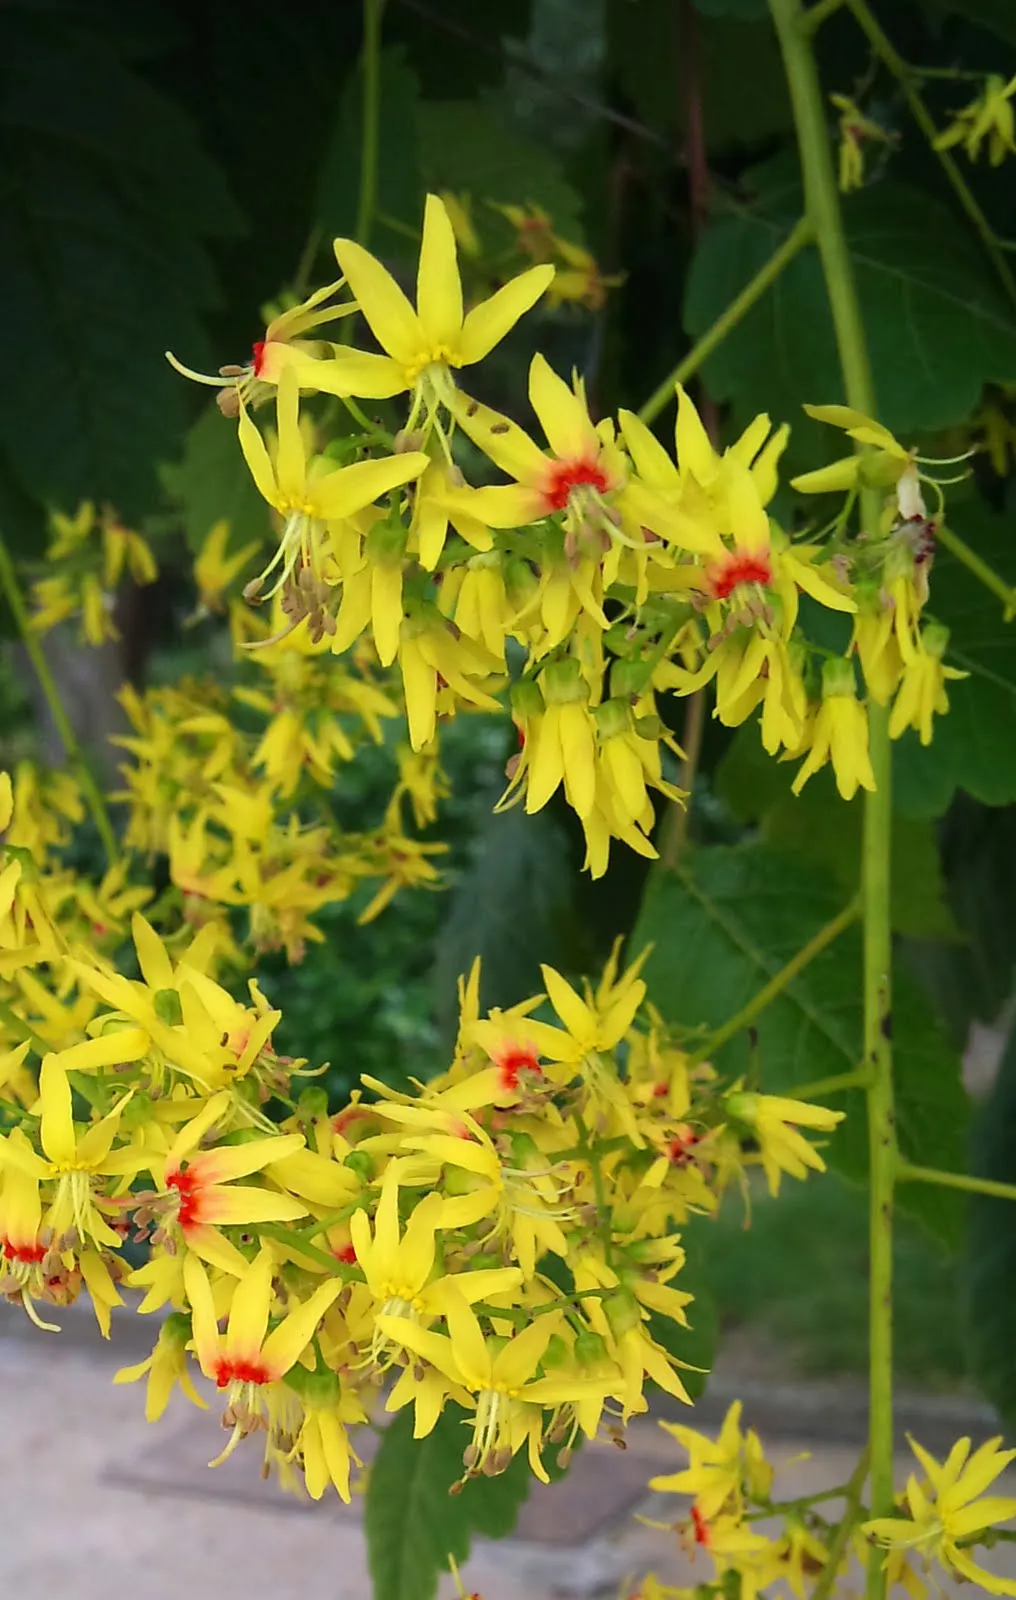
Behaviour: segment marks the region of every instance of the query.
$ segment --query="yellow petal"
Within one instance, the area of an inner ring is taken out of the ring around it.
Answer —
[[[273,1260],[269,1250],[262,1248],[235,1289],[229,1314],[225,1346],[231,1358],[255,1359],[259,1356],[267,1327],[272,1297]]]
[[[536,353],[531,364],[529,376],[529,397],[550,445],[559,458],[569,460],[595,458],[599,453],[600,442],[584,404],[574,392],[550,366],[541,353]]]
[[[174,978],[172,964],[159,937],[139,911],[132,917],[132,932],[139,964],[144,980],[153,991],[174,987]]]
[[[413,365],[425,350],[426,340],[420,321],[400,287],[386,269],[358,243],[348,239],[335,239],[334,250],[339,266],[367,322],[384,350],[397,361],[406,365]]]
[[[101,1067],[132,1062],[141,1058],[148,1050],[150,1043],[149,1035],[141,1028],[126,1028],[74,1045],[59,1053],[59,1063],[65,1072],[94,1070]]]
[[[557,1313],[538,1317],[511,1340],[494,1358],[493,1373],[496,1382],[511,1389],[517,1389],[531,1378],[545,1352],[550,1339],[561,1320]]]
[[[467,314],[458,343],[458,352],[461,364],[471,364],[480,360],[500,341],[545,292],[554,278],[554,267],[540,264],[509,281],[492,296],[475,307]]]
[[[191,1309],[193,1342],[202,1371],[207,1378],[215,1378],[221,1349],[214,1301],[206,1269],[193,1253],[187,1252],[183,1266],[184,1287]]]
[[[249,416],[241,398],[237,433],[242,451],[258,491],[269,504],[276,506],[279,498],[272,464],[266,447],[259,431]]]
[[[418,317],[428,343],[452,349],[463,327],[463,304],[454,233],[444,204],[438,196],[430,194],[426,200],[417,282],[417,303]]]
[[[41,1114],[40,1141],[47,1158],[56,1165],[71,1165],[75,1159],[76,1143],[72,1115],[72,1097],[69,1082],[57,1056],[50,1054],[44,1058],[40,1072],[40,1092]]]
[[[294,1220],[307,1215],[307,1207],[293,1197],[250,1186],[236,1185],[230,1187],[212,1188],[201,1196],[200,1209],[203,1224],[218,1226],[273,1221]]]
[[[299,381],[291,365],[286,365],[280,374],[277,389],[277,424],[278,442],[276,462],[277,485],[280,497],[295,500],[302,498],[305,478],[305,457],[299,422]]]
[[[310,1296],[309,1300],[288,1314],[264,1342],[262,1357],[273,1377],[281,1377],[294,1365],[308,1344],[322,1316],[343,1289],[344,1283],[340,1277],[323,1284]]]
[[[9,773],[4,771],[0,773],[0,832],[5,831],[10,823],[13,812],[13,794],[11,780]]]
[[[551,967],[541,964],[541,971],[546,991],[554,1009],[571,1036],[577,1041],[591,1040],[595,1034],[595,1018],[592,1012],[571,986]]]
[[[421,452],[409,452],[377,460],[365,460],[335,470],[308,485],[308,496],[316,514],[324,520],[339,520],[360,511],[391,490],[419,476],[429,464],[429,457]]]
[[[332,359],[293,364],[300,387],[341,397],[353,396],[371,399],[390,398],[409,387],[405,366],[389,357],[376,353],[351,350],[339,347]]]
[[[510,476],[523,483],[531,483],[542,479],[550,464],[546,455],[519,425],[495,410],[463,395],[458,395],[452,408],[456,421],[484,454]]]
[[[684,388],[677,385],[678,411],[675,434],[678,463],[681,472],[690,472],[700,484],[707,485],[715,475],[717,468],[717,458],[697,410]]]
[[[664,447],[645,424],[634,414],[622,408],[617,414],[624,443],[638,474],[653,488],[677,490],[680,486],[680,477],[677,468]]]

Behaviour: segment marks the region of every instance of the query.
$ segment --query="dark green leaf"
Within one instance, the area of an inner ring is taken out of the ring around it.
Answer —
[[[197,314],[215,300],[215,286],[201,236],[236,230],[237,218],[217,169],[205,158],[186,117],[95,37],[54,27],[51,18],[0,9],[0,46],[6,85],[0,116],[4,180],[0,190],[0,292],[10,311],[0,330],[0,361],[10,377],[0,399],[0,438],[28,495],[70,508],[84,498],[112,502],[129,519],[141,514],[155,501],[157,462],[175,455],[186,414],[187,386],[167,365],[162,352],[170,346],[192,361],[201,361],[205,346]]]
[[[897,433],[942,429],[970,418],[986,381],[1007,381],[1016,375],[1016,323],[975,246],[944,207],[916,190],[885,182],[844,200],[845,224],[874,365],[880,419]],[[844,399],[836,345],[816,248],[804,248],[703,367],[703,379],[715,399],[732,402],[739,421],[764,411],[793,424],[793,464],[822,457],[831,445],[799,411],[803,402],[835,402]],[[802,210],[798,185],[781,160],[755,175],[764,192],[751,210],[717,220],[706,230],[692,264],[685,298],[685,325],[691,337],[700,337],[785,238]]]
[[[730,1018],[844,907],[843,890],[821,872],[761,841],[745,845],[699,850],[678,874],[656,879],[632,938],[632,948],[654,945],[646,970],[652,1000],[670,1022],[705,1035]],[[826,948],[761,1015],[756,1023],[762,1088],[777,1093],[856,1068],[863,1057],[861,932],[855,926]],[[961,1169],[968,1107],[957,1057],[907,974],[896,972],[893,1023],[898,1132],[903,1153],[919,1164]],[[828,1141],[827,1160],[853,1179],[863,1179],[867,1169],[867,1141],[863,1096],[851,1092],[828,1098],[831,1105],[847,1110],[847,1120]],[[900,1191],[900,1201],[945,1240],[954,1236],[958,1214],[954,1194],[913,1184]],[[717,1052],[716,1065],[725,1073],[737,1075],[747,1069],[747,1039],[742,1035]]]
[[[383,50],[380,65],[380,98],[383,113],[379,125],[376,219],[388,217],[418,231],[422,222],[423,190],[417,153],[416,120],[420,84],[401,47]],[[361,72],[355,69],[348,78],[333,131],[326,147],[318,180],[316,220],[327,237],[353,235],[358,211],[361,171],[363,85]],[[380,248],[389,249],[394,234],[378,220],[374,221]]]
[[[748,724],[738,730],[716,773],[716,791],[741,823],[758,825],[763,837],[773,846],[793,852],[798,858],[817,867],[839,886],[846,901],[860,880],[862,806],[844,802],[837,793],[831,770],[827,767],[810,780],[798,797],[790,792],[795,768],[775,761],[763,750],[756,726]],[[947,905],[937,843],[931,823],[895,813],[893,820],[892,920],[894,932],[918,939],[954,939],[958,932]]]
[[[167,489],[181,505],[188,547],[197,552],[211,528],[222,519],[230,523],[230,546],[238,546],[253,539],[267,539],[272,533],[269,510],[254,484],[239,446],[235,424],[224,418],[213,401],[188,431],[180,464],[163,471]]]
[[[371,1467],[365,1509],[365,1528],[374,1600],[432,1600],[441,1574],[448,1571],[449,1555],[461,1564],[468,1556],[472,1537],[502,1538],[511,1533],[532,1481],[524,1455],[517,1456],[508,1471],[495,1478],[478,1477],[467,1482],[460,1494],[448,1492],[463,1476],[463,1451],[471,1439],[465,1412],[449,1402],[430,1435],[420,1441],[413,1438],[413,1414],[410,1408],[401,1411],[385,1430],[378,1453]]]
[[[1016,1295],[1012,1292],[1016,1274],[1016,1204],[1011,1200],[971,1194],[969,1201],[970,1336],[976,1375],[990,1400],[997,1406],[1009,1431],[1016,1427]],[[975,1126],[973,1146],[975,1173],[995,1181],[1016,1184],[1016,1036],[1010,1038],[994,1089],[982,1107]]]
[[[539,205],[549,214],[558,233],[571,241],[582,242],[581,201],[564,176],[561,163],[552,152],[508,129],[496,110],[479,101],[421,102],[416,110],[421,165],[428,190],[448,190],[469,195],[477,207],[487,202]]]

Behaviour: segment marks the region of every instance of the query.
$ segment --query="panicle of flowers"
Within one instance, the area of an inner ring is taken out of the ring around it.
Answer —
[[[147,1415],[160,1416],[174,1387],[200,1405],[199,1372],[219,1390],[228,1440],[214,1465],[255,1434],[267,1470],[319,1497],[330,1487],[348,1499],[358,1427],[383,1404],[388,1413],[412,1406],[416,1436],[429,1434],[449,1400],[471,1413],[462,1477],[502,1472],[521,1449],[542,1480],[548,1451],[563,1464],[579,1436],[612,1433],[645,1409],[648,1379],[687,1403],[683,1366],[653,1335],[652,1316],[687,1324],[696,1307],[682,1283],[681,1223],[693,1212],[712,1214],[735,1168],[756,1159],[799,1178],[823,1163],[797,1127],[832,1128],[837,1114],[745,1092],[687,1056],[647,1005],[640,961],[622,969],[616,949],[597,983],[579,989],[545,966],[545,992],[507,1010],[481,1010],[479,963],[462,984],[458,1042],[446,1073],[401,1093],[367,1078],[346,1107],[330,1114],[323,1092],[301,1083],[309,1064],[280,1054],[274,1041],[282,1017],[252,978],[245,992],[219,980],[224,958],[214,923],[164,939],[138,910],[132,915],[133,969],[93,944],[42,945],[23,921],[18,954],[34,974],[11,1026],[25,1015],[29,1036],[0,1055],[0,1289],[42,1326],[86,1288],[104,1334],[126,1286],[142,1293],[139,1313],[169,1310],[149,1358],[118,1376],[147,1379]],[[128,1242],[148,1246],[143,1265],[131,1267],[123,1251]],[[30,1050],[41,1058],[37,1080],[21,1083]],[[46,1020],[42,1036],[26,1018],[33,1005]]]
[[[150,585],[158,576],[158,567],[147,541],[138,533],[126,527],[109,508],[99,512],[91,502],[83,502],[72,518],[57,511],[50,516],[51,539],[45,554],[45,575],[34,578],[31,587],[33,607],[31,626],[43,633],[75,616],[81,618],[81,638],[94,647],[119,637],[113,614],[119,586],[126,574],[139,586]]]
[[[894,701],[893,734],[914,727],[925,742],[948,700],[947,632],[924,619],[942,492],[917,457],[883,428],[845,407],[810,407],[813,417],[848,431],[855,454],[793,483],[802,493],[843,492],[844,508],[820,536],[791,536],[770,514],[789,430],[760,415],[722,452],[714,447],[689,396],[679,387],[673,454],[631,411],[596,420],[579,376],[566,380],[538,353],[530,365],[528,393],[538,432],[474,398],[469,372],[558,281],[562,251],[549,219],[534,209],[502,208],[532,265],[467,310],[458,257],[473,263],[479,248],[468,208],[460,199],[431,195],[424,215],[415,305],[381,262],[352,240],[334,241],[342,278],[327,291],[332,309],[358,309],[381,350],[296,339],[257,369],[258,398],[275,387],[275,432],[258,431],[247,369],[234,379],[240,449],[281,530],[278,548],[245,593],[252,603],[271,600],[270,622],[245,624],[248,652],[274,672],[277,693],[244,691],[251,707],[281,703],[258,757],[270,773],[294,775],[303,765],[322,778],[343,756],[331,711],[353,691],[334,658],[361,658],[366,647],[393,676],[413,753],[431,751],[440,721],[462,710],[498,711],[507,700],[519,734],[501,803],[538,811],[560,793],[582,823],[589,872],[602,876],[615,839],[652,858],[658,799],[682,805],[673,699],[713,686],[716,717],[731,727],[756,717],[768,753],[802,762],[795,787],[828,761],[845,798],[872,785],[865,700]],[[801,597],[852,618],[853,638],[843,658],[808,638]],[[884,494],[885,513],[879,528],[850,529],[860,489],[870,483]],[[393,435],[364,415],[359,401],[397,400],[403,423]],[[358,433],[329,434],[335,403],[348,408]],[[938,500],[929,514],[921,489],[931,481]]]

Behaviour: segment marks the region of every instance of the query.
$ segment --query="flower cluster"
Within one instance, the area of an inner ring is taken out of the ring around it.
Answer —
[[[216,943],[204,928],[173,954],[139,912],[131,920],[138,977],[127,977],[92,945],[66,946],[27,910],[17,855],[3,876],[12,880],[4,941],[34,973],[26,995],[46,1018],[2,1058],[4,1130],[0,1138],[0,1243],[4,1292],[38,1322],[86,1288],[104,1334],[124,1284],[143,1291],[141,1314],[169,1308],[150,1358],[120,1377],[148,1376],[148,1415],[159,1416],[175,1383],[198,1404],[197,1369],[221,1391],[230,1453],[249,1433],[259,1435],[267,1468],[319,1497],[330,1484],[347,1498],[357,1425],[379,1404],[378,1384],[392,1378],[386,1409],[414,1408],[416,1436],[426,1436],[449,1400],[473,1414],[463,1474],[498,1473],[524,1448],[536,1476],[546,1478],[544,1454],[645,1410],[647,1380],[686,1401],[680,1362],[667,1350],[667,1326],[686,1324],[691,1297],[681,1286],[680,1224],[692,1213],[713,1213],[723,1190],[753,1162],[800,1177],[824,1163],[796,1126],[831,1132],[841,1113],[743,1091],[679,1049],[647,1006],[638,962],[622,971],[614,954],[596,987],[582,993],[544,967],[545,993],[507,1011],[479,1012],[479,965],[462,986],[458,1045],[447,1073],[407,1094],[370,1080],[334,1115],[320,1090],[299,1087],[308,1063],[279,1056],[271,1041],[280,1018],[253,979],[241,1000],[216,981]],[[129,1268],[122,1248],[147,1245],[145,1263]],[[31,1047],[41,1055],[37,1089],[25,1063]],[[57,972],[60,1001],[40,998]]]
[[[926,741],[934,715],[946,708],[946,630],[922,620],[936,527],[921,498],[922,464],[884,429],[844,407],[812,407],[815,417],[844,429],[866,452],[794,481],[803,493],[843,491],[846,505],[820,538],[793,537],[769,515],[788,432],[761,415],[721,454],[714,448],[689,396],[679,388],[674,457],[632,412],[596,421],[579,378],[567,382],[537,353],[529,370],[529,397],[542,438],[472,395],[465,375],[555,283],[553,264],[533,265],[466,313],[456,253],[455,208],[432,195],[426,206],[415,307],[382,264],[351,239],[334,241],[341,278],[269,328],[250,365],[223,378],[239,420],[239,442],[255,483],[280,520],[279,548],[245,594],[274,602],[268,638],[247,640],[252,652],[373,651],[383,669],[398,668],[412,750],[430,751],[440,719],[469,708],[497,709],[507,688],[520,743],[502,800],[536,813],[560,791],[582,822],[591,874],[605,872],[612,839],[653,857],[654,794],[679,803],[677,744],[666,723],[672,699],[715,684],[717,717],[732,726],[756,714],[769,753],[803,761],[795,786],[830,759],[843,796],[874,786],[860,686],[880,704],[893,697],[892,733],[915,727]],[[852,618],[853,638],[842,656],[808,638],[801,598]],[[305,338],[320,320],[359,309],[381,351]],[[881,526],[850,532],[859,490],[873,483],[885,499]],[[392,434],[364,414],[359,402],[406,397],[401,427]],[[265,436],[250,412],[274,390],[276,429]],[[274,736],[278,762],[287,765],[298,732],[292,720]],[[322,656],[315,670],[322,685],[331,666]],[[337,432],[336,400],[349,416]]]
[[[140,534],[124,526],[109,509],[99,513],[91,502],[84,502],[72,518],[55,511],[50,518],[52,537],[45,554],[46,576],[37,577],[32,584],[33,613],[32,627],[42,633],[75,616],[81,616],[81,638],[94,647],[119,637],[113,614],[118,589],[126,574],[140,587],[155,582],[159,572],[150,547]]]
[[[822,1574],[826,1593],[853,1593],[854,1561],[866,1563],[872,1543],[885,1549],[886,1580],[894,1592],[897,1585],[916,1600],[941,1590],[929,1570],[934,1561],[948,1579],[970,1582],[986,1593],[1016,1594],[1016,1581],[995,1574],[972,1560],[972,1546],[993,1543],[997,1527],[1016,1518],[1016,1499],[986,1492],[1016,1457],[1016,1451],[1002,1451],[998,1437],[988,1441],[971,1454],[971,1440],[959,1439],[944,1462],[938,1462],[914,1440],[910,1441],[924,1477],[911,1476],[900,1501],[900,1515],[865,1521],[859,1502],[861,1484],[825,1489],[790,1500],[774,1498],[774,1470],[754,1429],[741,1428],[741,1402],[733,1403],[716,1439],[681,1424],[660,1423],[688,1455],[688,1466],[677,1472],[652,1478],[648,1487],[662,1494],[677,1494],[690,1498],[689,1510],[671,1522],[649,1521],[651,1526],[674,1530],[686,1556],[711,1562],[712,1578],[689,1590],[666,1587],[651,1573],[638,1587],[642,1600],[681,1600],[730,1594],[732,1582],[741,1596],[755,1596],[778,1583],[802,1600]],[[830,1517],[828,1508],[843,1495],[847,1509]]]

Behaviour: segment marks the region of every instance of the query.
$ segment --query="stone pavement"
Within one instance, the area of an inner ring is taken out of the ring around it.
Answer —
[[[3,1591],[24,1600],[177,1600],[188,1593],[227,1600],[366,1600],[370,1592],[358,1504],[302,1503],[261,1482],[254,1453],[239,1453],[215,1473],[205,1465],[222,1443],[215,1417],[176,1399],[162,1422],[150,1428],[143,1419],[143,1387],[111,1385],[115,1366],[138,1358],[137,1336],[155,1333],[132,1320],[110,1347],[93,1338],[82,1316],[66,1314],[61,1337],[39,1334],[6,1306],[0,1313],[0,1391],[3,1395],[0,1483]],[[633,1514],[673,1516],[676,1501],[649,1495],[645,1480],[678,1465],[674,1443],[649,1421],[633,1424],[624,1453],[607,1444],[583,1449],[569,1478],[549,1489],[536,1489],[512,1540],[478,1545],[464,1573],[466,1585],[491,1600],[524,1600],[617,1593],[651,1568],[667,1583],[693,1583],[707,1575],[700,1564],[688,1565],[671,1534],[645,1527]],[[772,1373],[743,1370],[718,1373],[711,1396],[697,1411],[699,1426],[713,1426],[735,1385],[746,1391],[748,1416],[763,1425],[783,1496],[843,1483],[853,1468],[860,1396],[848,1387],[779,1384]],[[923,1441],[938,1450],[964,1430],[986,1437],[991,1430],[991,1412],[961,1399],[910,1407]],[[1016,1574],[1016,1545],[995,1552],[997,1570]]]

